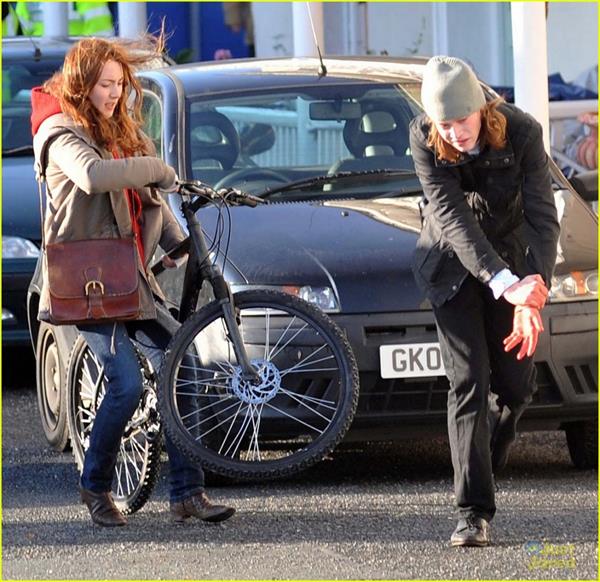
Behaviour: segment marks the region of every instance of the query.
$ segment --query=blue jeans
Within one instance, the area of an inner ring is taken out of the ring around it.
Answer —
[[[138,406],[142,392],[142,376],[133,343],[151,363],[154,370],[158,370],[171,335],[157,320],[83,325],[77,327],[103,368],[106,379],[106,394],[97,412],[91,433],[89,447],[86,453],[80,486],[95,492],[110,491],[121,439],[127,424]],[[169,480],[171,502],[179,501],[204,489],[204,474],[200,466],[195,465],[184,456],[167,436],[165,442],[170,464]],[[116,354],[111,354],[111,342],[113,338],[113,330]]]

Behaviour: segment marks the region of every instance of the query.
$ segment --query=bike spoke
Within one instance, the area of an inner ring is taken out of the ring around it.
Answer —
[[[269,360],[273,361],[272,360],[284,349],[303,331],[308,327],[308,323],[304,323],[304,326],[296,331],[289,340],[276,351],[275,352],[276,345],[273,349],[269,355]],[[279,339],[277,343],[280,341],[283,336],[283,334]],[[288,326],[285,333],[286,333],[290,326]],[[297,320],[295,316],[293,321]]]
[[[220,378],[214,378],[203,380],[196,380],[176,379],[176,387],[180,387],[188,385],[203,385],[209,387],[219,387],[224,385],[216,383],[217,381],[222,380],[227,381],[231,376],[230,374],[229,376]]]
[[[233,427],[238,414],[242,407],[243,403],[240,400],[240,404],[237,411],[236,412],[233,417],[228,430],[222,442],[218,452],[221,454],[224,446],[230,434]]]
[[[331,359],[335,359],[335,355],[329,355],[319,359],[313,360],[309,360],[314,356],[323,349],[327,347],[325,343],[319,348],[313,351],[309,354],[302,360],[293,365],[292,367],[285,370],[281,370],[282,377],[287,374],[293,372],[297,369],[301,368],[308,365],[312,365],[317,363]]]
[[[245,415],[242,421],[241,426],[236,436],[233,440],[232,443],[225,453],[226,456],[231,449],[231,447],[235,445],[235,447],[231,453],[231,458],[234,458],[238,451],[244,436],[248,427],[250,423],[250,418],[253,413],[253,405],[249,403],[246,409]]]
[[[324,358],[322,358],[308,362],[304,360],[304,363],[299,362],[286,370],[281,370],[281,375],[282,379],[286,374],[295,374],[298,372],[307,373],[305,372],[317,371],[322,370],[332,372],[339,372],[339,368],[307,368],[304,366],[311,366],[320,362],[327,360],[335,359],[335,356],[327,356]]]
[[[267,401],[266,405],[277,412],[292,419],[301,424],[306,426],[311,429],[320,434],[324,431],[319,429],[304,421],[284,411],[276,407]]]
[[[248,456],[252,458],[249,460],[257,461],[261,461],[260,449],[258,439],[260,431],[260,426],[264,404],[262,403],[259,411],[257,406],[253,407],[256,412],[256,421],[254,418],[254,413],[252,417],[253,432],[248,448]],[[251,449],[254,454],[251,456]]]
[[[217,404],[219,404],[217,402],[213,402],[206,405],[204,406],[194,410],[191,412],[181,416],[180,417],[182,421],[190,416],[194,415],[205,409],[213,407]],[[232,398],[232,396],[227,396],[226,398],[222,398],[219,402],[223,402]]]
[[[118,462],[115,468],[116,470],[116,482],[117,488],[116,495],[119,497],[124,497],[124,495],[122,483],[122,471],[121,466]]]
[[[335,401],[327,400],[303,394],[281,387],[280,392],[289,396],[302,399],[334,411],[337,409],[335,405]]]
[[[287,391],[283,392],[285,393],[291,398],[318,416],[319,416],[325,420],[329,424],[331,421],[333,417],[329,418],[322,414],[318,411],[315,409],[311,407],[303,401],[296,397],[293,393]]]
[[[212,432],[227,422],[232,418],[236,416],[239,411],[239,409],[235,413],[231,415],[227,418],[220,422],[216,425],[204,433],[195,438],[195,440],[199,440],[205,437]],[[240,403],[239,407],[243,406],[244,402],[240,402]]]
[[[266,318],[265,329],[266,329],[265,334],[265,347],[263,359],[267,360],[268,358],[270,339],[270,311],[268,308],[266,311],[266,315],[265,320]]]
[[[204,418],[197,423],[190,427],[188,427],[188,430],[192,430],[197,428],[202,424],[218,416],[228,410],[236,406],[238,402],[234,402],[234,403],[215,413],[208,417]]]

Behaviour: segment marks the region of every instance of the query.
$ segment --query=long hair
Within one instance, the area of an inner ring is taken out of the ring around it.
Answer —
[[[143,121],[141,113],[142,93],[140,85],[134,74],[136,68],[159,57],[164,50],[164,34],[157,37],[149,35],[138,41],[116,40],[108,40],[100,38],[90,38],[82,39],[70,49],[65,58],[62,69],[44,84],[44,90],[59,100],[62,111],[73,119],[77,124],[82,125],[96,143],[107,149],[117,148],[127,155],[132,155],[136,153],[149,154],[149,145],[140,130]],[[89,95],[99,78],[105,63],[110,60],[119,63],[123,70],[123,91],[111,118],[104,117],[91,102]],[[133,103],[128,102],[133,91],[134,95]]]
[[[481,128],[478,143],[481,150],[488,144],[492,149],[502,149],[506,144],[506,117],[496,109],[505,101],[501,98],[497,98],[489,102],[487,102],[481,110]],[[444,160],[451,162],[456,162],[462,154],[450,144],[443,139],[436,127],[434,122],[430,119],[431,125],[427,145],[435,151],[438,158]]]

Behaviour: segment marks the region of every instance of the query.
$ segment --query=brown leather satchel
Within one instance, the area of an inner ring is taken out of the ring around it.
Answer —
[[[66,325],[115,321],[136,319],[140,313],[140,300],[139,279],[136,253],[137,249],[133,238],[118,238],[81,240],[59,243],[45,244],[44,227],[44,208],[41,183],[45,181],[46,159],[49,143],[43,148],[37,168],[42,232],[42,252],[46,267],[49,296],[49,311],[39,311],[38,319],[57,325]],[[66,130],[55,135],[53,139],[69,131]]]
[[[138,318],[140,311],[139,279],[135,255],[137,251],[133,238],[83,240],[45,245],[45,259],[47,268],[49,297],[49,313],[39,315],[50,323],[57,325],[128,320]]]

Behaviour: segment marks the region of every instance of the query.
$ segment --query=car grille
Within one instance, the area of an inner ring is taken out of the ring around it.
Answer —
[[[448,380],[443,377],[416,382],[414,378],[406,379],[401,378],[393,379],[383,379],[376,373],[364,373],[360,375],[361,390],[357,414],[369,415],[375,413],[385,413],[402,412],[406,413],[444,411],[446,406],[448,387]]]
[[[404,414],[446,412],[448,383],[446,377],[426,378],[419,380],[412,378],[382,379],[378,372],[365,372],[360,375],[361,386],[357,416],[368,416],[376,414]],[[560,391],[548,365],[544,362],[536,364],[537,374],[537,392],[534,394],[532,404],[540,406],[558,404],[562,402]],[[581,373],[582,378],[588,377]]]
[[[596,368],[593,369],[589,364],[584,364],[582,365],[571,365],[565,366],[565,371],[570,381],[572,387],[575,393],[579,395],[598,392]]]

